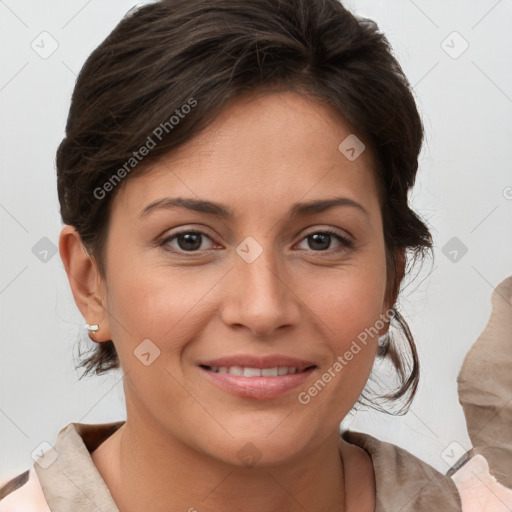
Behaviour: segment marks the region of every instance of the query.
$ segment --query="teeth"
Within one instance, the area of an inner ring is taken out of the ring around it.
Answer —
[[[229,372],[227,372],[231,374],[240,376],[244,374],[244,370],[242,367],[236,366],[234,366],[229,368]]]
[[[261,370],[262,369],[256,368],[244,368],[243,373],[244,371],[243,375],[246,377],[257,377],[262,375]]]
[[[259,376],[274,377],[298,373],[297,367],[284,367],[264,368],[262,369],[258,368],[234,366],[230,367],[217,367],[211,366],[210,370],[217,373],[226,374],[248,377],[261,377]]]

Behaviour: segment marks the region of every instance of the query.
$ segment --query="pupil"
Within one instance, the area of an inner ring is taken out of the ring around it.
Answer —
[[[319,243],[316,247],[312,247],[314,249],[320,250],[324,250],[328,249],[330,242],[330,235],[328,234],[322,233],[318,233],[316,234],[310,235],[309,239],[313,241],[313,245]],[[310,246],[311,247],[311,243]]]
[[[178,237],[178,242],[180,249],[185,250],[192,250],[197,249],[201,246],[201,241],[200,234],[196,233],[186,233]]]

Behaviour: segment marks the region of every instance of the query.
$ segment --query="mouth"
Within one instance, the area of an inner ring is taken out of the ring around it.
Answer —
[[[251,378],[260,377],[277,377],[296,374],[297,373],[301,373],[316,366],[312,365],[305,368],[298,367],[278,366],[270,368],[246,367],[239,366],[221,367],[203,365],[199,365],[205,369],[215,373],[235,375]]]
[[[226,359],[200,363],[198,367],[205,377],[218,388],[235,396],[260,400],[276,398],[292,391],[303,384],[318,366],[310,362],[287,358],[260,359],[257,363],[254,358],[240,358],[236,361]]]

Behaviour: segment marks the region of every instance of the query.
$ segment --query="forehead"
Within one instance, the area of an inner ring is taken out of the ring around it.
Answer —
[[[209,126],[184,144],[152,163],[141,173],[129,178],[122,188],[116,203],[129,209],[133,214],[137,213],[149,202],[167,194],[223,200],[235,204],[234,208],[261,208],[262,201],[269,205],[306,200],[322,195],[345,195],[357,198],[371,210],[377,197],[371,152],[346,121],[330,107],[292,92],[245,95],[231,102]]]

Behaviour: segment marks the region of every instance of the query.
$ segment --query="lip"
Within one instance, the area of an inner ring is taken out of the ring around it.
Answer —
[[[246,356],[232,356],[198,362],[198,368],[211,383],[222,390],[239,397],[260,400],[266,400],[279,397],[302,385],[309,377],[317,366],[312,362],[286,356],[277,355],[264,357]],[[237,366],[257,368],[296,367],[298,373],[272,377],[265,376],[257,377],[249,377],[213,372],[204,366],[225,367]]]

